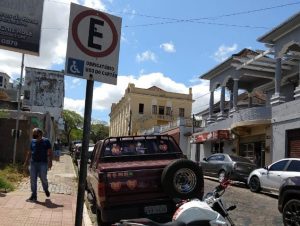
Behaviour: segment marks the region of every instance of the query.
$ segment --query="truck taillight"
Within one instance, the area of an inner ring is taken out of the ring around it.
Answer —
[[[98,192],[99,197],[100,205],[103,206],[105,202],[105,177],[103,173],[99,173]]]

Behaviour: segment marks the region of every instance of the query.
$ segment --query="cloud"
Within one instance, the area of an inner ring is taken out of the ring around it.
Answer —
[[[106,11],[106,7],[104,3],[100,0],[84,0],[83,3],[84,6],[92,8],[96,10],[101,10]]]
[[[161,47],[165,52],[172,53],[176,52],[176,50],[174,44],[171,42],[167,43],[164,43],[160,45],[160,49]]]
[[[146,51],[140,54],[137,54],[136,59],[139,62],[147,61],[151,61],[155,62],[157,61],[156,56],[154,53],[149,50]]]
[[[85,101],[84,99],[74,99],[66,97],[64,99],[64,109],[66,109],[74,111],[83,116],[84,115],[84,111]]]
[[[221,62],[227,59],[231,54],[232,53],[236,51],[238,46],[237,44],[232,44],[234,45],[230,46],[221,45],[218,49],[214,54],[213,57],[215,61],[220,62]]]
[[[175,81],[169,77],[159,72],[155,73],[143,74],[137,77],[132,75],[122,76],[118,76],[118,84],[114,86],[107,84],[102,83],[101,82],[99,86],[95,86],[93,96],[93,105],[92,107],[93,111],[101,112],[108,116],[112,103],[118,103],[124,95],[125,90],[128,86],[128,83],[134,83],[136,87],[148,89],[152,86],[156,86],[166,91],[171,92],[175,92],[188,94],[190,87],[192,88],[194,102],[192,112],[196,113],[208,107],[209,99],[209,81],[202,81],[198,80],[198,84],[193,85],[189,87],[181,83]],[[65,98],[65,108],[68,109],[73,110],[81,114],[82,114],[84,107],[84,99],[77,99]],[[219,95],[218,94],[215,101],[217,101]]]

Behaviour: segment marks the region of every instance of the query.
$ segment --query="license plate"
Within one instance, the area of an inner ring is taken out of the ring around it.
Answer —
[[[154,206],[148,206],[144,207],[144,211],[147,215],[156,214],[167,213],[167,206],[165,205],[156,205]]]

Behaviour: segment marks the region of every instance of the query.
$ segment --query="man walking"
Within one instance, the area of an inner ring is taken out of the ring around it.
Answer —
[[[34,128],[33,133],[32,140],[30,145],[30,149],[27,153],[26,159],[24,165],[27,168],[30,161],[30,173],[31,191],[32,193],[30,197],[27,201],[33,202],[37,201],[37,177],[39,176],[42,183],[43,189],[47,197],[50,197],[50,193],[48,189],[47,170],[52,168],[52,153],[50,141],[46,138],[44,138],[42,130],[38,128]]]

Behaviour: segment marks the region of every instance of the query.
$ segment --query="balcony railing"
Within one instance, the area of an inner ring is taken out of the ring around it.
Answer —
[[[267,120],[271,120],[272,116],[271,109],[271,107],[268,107],[264,106],[262,107],[255,107],[238,110],[239,111],[234,112],[233,117],[233,122],[235,123],[249,121]]]

